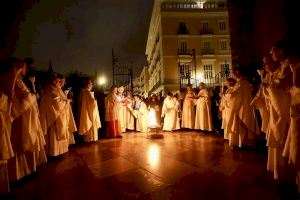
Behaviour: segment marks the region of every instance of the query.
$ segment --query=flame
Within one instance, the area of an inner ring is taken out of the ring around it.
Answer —
[[[152,128],[158,127],[158,125],[156,117],[156,113],[154,109],[152,108],[150,108],[148,115],[148,126]]]

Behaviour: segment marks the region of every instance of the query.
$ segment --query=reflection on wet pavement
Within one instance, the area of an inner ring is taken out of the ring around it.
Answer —
[[[278,199],[275,181],[272,179],[272,175],[266,171],[266,152],[251,150],[231,150],[226,141],[216,134],[205,134],[194,132],[177,132],[173,133],[164,133],[164,138],[155,140],[147,139],[147,134],[141,133],[125,133],[122,139],[105,139],[89,144],[78,144],[70,148],[70,151],[61,158],[49,161],[46,165],[40,167],[37,173],[16,184],[12,185],[12,191],[9,197],[13,199],[62,199],[66,200],[89,199],[202,199]]]

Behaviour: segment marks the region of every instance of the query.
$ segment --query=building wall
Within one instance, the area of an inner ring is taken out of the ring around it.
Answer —
[[[170,90],[174,92],[179,90],[179,65],[178,61],[187,61],[192,59],[191,54],[187,55],[179,55],[178,52],[181,48],[182,42],[186,43],[186,52],[191,53],[193,48],[195,51],[196,70],[193,70],[192,78],[196,74],[197,82],[202,81],[201,77],[204,77],[203,65],[209,63],[213,65],[214,76],[220,72],[220,63],[231,65],[231,55],[229,29],[227,8],[209,9],[210,10],[200,9],[188,9],[170,8],[165,6],[160,6],[161,9],[155,21],[155,16],[152,16],[148,40],[146,53],[149,65],[150,80],[149,87],[149,92],[159,92],[158,89],[166,90]],[[212,55],[203,55],[204,42],[210,42],[211,48],[214,51]],[[184,22],[187,28],[188,34],[178,34],[179,24]],[[213,34],[203,34],[203,22],[208,22],[208,29],[213,30]],[[226,51],[220,51],[220,41],[226,41]],[[221,31],[219,28],[219,22],[224,22],[226,29]],[[156,43],[154,38],[159,38],[158,43]],[[160,55],[159,62],[157,62],[157,55]],[[157,80],[156,76],[160,77],[160,80]],[[158,4],[154,4],[154,6],[159,6]],[[152,41],[149,37],[152,36]]]

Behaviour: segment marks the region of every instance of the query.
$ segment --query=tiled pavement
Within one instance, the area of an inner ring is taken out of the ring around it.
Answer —
[[[189,200],[196,199],[245,199],[253,200],[262,199],[266,200],[278,199],[276,185],[271,174],[266,171],[266,152],[253,150],[232,150],[228,147],[228,143],[216,134],[205,134],[197,132],[186,132],[163,133],[165,138],[155,140],[147,139],[147,134],[137,133],[125,133],[122,139],[105,139],[89,144],[79,144],[71,147],[69,152],[62,157],[51,161],[40,167],[37,173],[14,185],[9,198],[14,199],[55,199],[74,200],[81,199],[85,200],[94,199],[181,199]]]

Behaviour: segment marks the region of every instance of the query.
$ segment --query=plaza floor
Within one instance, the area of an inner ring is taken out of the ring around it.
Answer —
[[[87,144],[80,144],[70,147],[70,151],[61,157],[55,159],[40,167],[37,173],[13,185],[9,199],[31,199],[54,200],[62,199],[66,200],[113,199],[182,199],[186,200],[199,199],[228,199],[263,200],[279,199],[276,183],[272,178],[272,174],[266,171],[267,152],[263,149],[231,150],[225,140],[217,134],[206,134],[198,132],[182,132],[163,133],[164,139],[149,140],[146,133],[125,133],[122,139],[103,139],[99,141]]]

